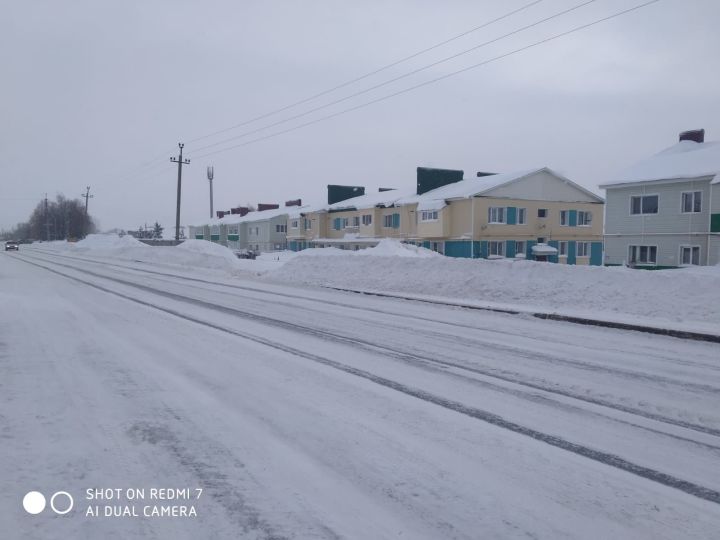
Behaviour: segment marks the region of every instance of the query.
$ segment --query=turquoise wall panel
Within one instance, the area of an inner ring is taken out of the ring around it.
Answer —
[[[568,243],[567,264],[571,264],[572,265],[576,264],[576,242],[574,241],[569,241]]]
[[[558,261],[558,255],[555,255],[548,257],[549,262],[557,263]],[[548,246],[549,245],[557,249],[558,249],[558,241],[557,241],[552,240],[548,242]]]
[[[515,241],[513,240],[510,240],[506,241],[506,257],[507,257],[511,258],[515,256]]]
[[[570,210],[569,213],[569,226],[573,227],[577,226],[577,211],[575,210]]]
[[[592,242],[591,245],[590,261],[590,265],[601,266],[603,262],[602,259],[602,254],[603,246],[602,242]]]

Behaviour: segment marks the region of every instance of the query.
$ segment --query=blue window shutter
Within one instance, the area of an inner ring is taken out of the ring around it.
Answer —
[[[400,227],[400,214],[398,213],[394,213],[396,214],[392,214],[392,227],[396,229]]]
[[[569,210],[569,226],[573,227],[577,226],[577,210]]]
[[[506,223],[509,225],[515,225],[517,222],[517,208],[515,207],[507,207],[506,210]]]
[[[574,241],[568,241],[567,264],[572,264],[572,265],[576,264],[576,242]]]
[[[558,254],[548,257],[549,262],[557,263],[558,261]],[[559,249],[558,241],[554,241],[552,240],[548,242],[548,246],[549,245],[557,249]]]
[[[336,230],[340,230],[340,218],[334,218],[334,229]]]
[[[486,241],[481,241],[480,244],[481,247],[480,252],[482,258],[487,258],[488,256],[488,242]]]
[[[601,266],[603,263],[602,258],[602,254],[603,246],[602,242],[592,242],[590,248],[591,246],[590,261],[590,265]]]
[[[511,258],[515,256],[515,241],[513,240],[507,240],[506,243],[506,257],[510,257]]]
[[[527,249],[526,256],[527,260],[532,260],[533,257],[532,248],[536,243],[536,241],[530,240],[528,240],[526,249]]]

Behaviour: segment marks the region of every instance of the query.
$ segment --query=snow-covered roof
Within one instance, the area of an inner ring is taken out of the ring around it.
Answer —
[[[490,175],[466,179],[434,189],[423,194],[406,197],[399,201],[398,204],[410,204],[414,203],[425,204],[425,201],[459,199],[483,195],[494,189],[511,183],[537,173],[546,172],[558,178],[580,190],[596,200],[602,201],[601,198],[547,167]]]
[[[372,192],[361,196],[355,197],[329,205],[325,206],[325,210],[334,211],[358,209],[366,209],[376,207],[389,207],[393,205],[399,200],[409,196],[413,193],[407,190],[398,190],[394,189],[380,192]]]
[[[557,248],[544,243],[539,243],[531,247],[533,254],[542,255],[554,255],[558,253]]]
[[[418,202],[417,211],[430,211],[441,210],[447,205],[445,199],[439,199],[421,198]]]
[[[622,171],[612,180],[601,185],[601,188],[618,185],[662,180],[698,178],[708,176],[713,177],[712,183],[720,183],[720,141],[713,141],[700,143],[688,140],[684,140]]]
[[[226,225],[233,225],[248,222],[262,221],[288,214],[292,207],[279,207],[281,208],[250,212],[244,216],[240,216],[239,214],[232,214],[226,215],[222,218],[213,218],[198,226],[211,225],[209,226]]]

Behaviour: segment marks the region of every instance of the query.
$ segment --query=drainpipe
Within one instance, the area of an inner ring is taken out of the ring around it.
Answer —
[[[474,225],[474,210],[475,202],[474,204],[475,197],[471,195],[471,259],[474,259],[474,230],[475,232]]]
[[[712,185],[713,179],[711,179],[709,186],[709,192],[707,210],[708,208],[708,231],[706,243],[707,243],[706,265],[710,266],[710,257],[711,237],[712,215]]]

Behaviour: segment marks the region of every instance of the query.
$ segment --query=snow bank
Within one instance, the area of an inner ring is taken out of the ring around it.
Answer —
[[[338,250],[339,254],[333,257],[305,256],[294,258],[281,267],[266,274],[266,279],[292,283],[400,293],[421,294],[454,299],[484,301],[503,305],[567,312],[580,316],[613,318],[613,314],[631,315],[671,322],[696,322],[717,324],[720,332],[720,267],[649,271],[615,267],[572,266],[521,260],[503,259],[498,260],[460,259],[438,256],[417,258],[395,257],[367,257]]]
[[[236,255],[229,248],[204,240],[187,240],[175,247],[178,250],[185,251],[190,253],[204,255],[212,257],[216,257],[230,261],[234,263],[237,259]]]
[[[131,236],[127,235],[121,237],[114,234],[91,234],[84,239],[74,244],[76,248],[91,250],[98,249],[106,249],[131,248],[138,247],[142,248],[149,247]]]
[[[430,250],[412,245],[403,243],[397,240],[387,238],[381,240],[376,247],[360,250],[354,253],[360,256],[406,257],[419,258],[441,257],[439,254]]]

